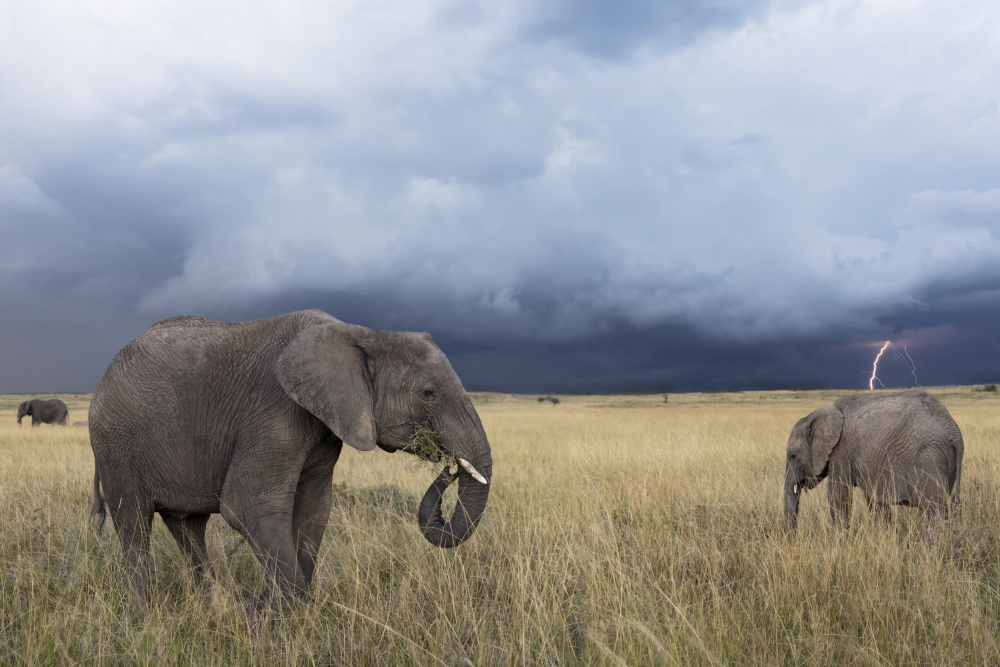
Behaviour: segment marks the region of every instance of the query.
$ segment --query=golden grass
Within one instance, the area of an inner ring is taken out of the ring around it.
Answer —
[[[917,513],[901,508],[891,530],[870,521],[859,495],[851,528],[834,531],[828,521],[824,484],[803,499],[798,534],[788,538],[783,529],[781,490],[785,441],[794,421],[842,392],[764,392],[660,395],[561,397],[558,406],[528,397],[477,393],[474,398],[493,447],[495,474],[489,508],[476,534],[458,550],[438,550],[422,540],[415,519],[417,502],[439,467],[405,454],[345,450],[335,474],[335,503],[312,588],[301,603],[256,624],[246,618],[241,601],[261,586],[261,570],[247,545],[216,516],[209,523],[208,545],[218,582],[211,597],[194,590],[182,556],[159,519],[154,525],[154,609],[143,619],[132,614],[114,530],[98,539],[89,523],[93,463],[86,428],[17,427],[14,418],[19,396],[0,396],[0,664],[468,664],[994,664],[1000,661],[1000,440],[1000,396],[963,387],[932,389],[948,406],[966,437],[962,515],[925,541]],[[69,396],[70,422],[84,420],[88,396]]]

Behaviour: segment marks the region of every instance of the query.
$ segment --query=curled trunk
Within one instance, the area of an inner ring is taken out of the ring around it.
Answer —
[[[479,482],[462,467],[454,474],[446,467],[428,488],[421,502],[418,514],[418,522],[424,536],[430,543],[443,548],[450,548],[460,545],[473,533],[484,511],[489,493],[490,485]],[[459,484],[457,504],[451,518],[446,521],[442,515],[441,504],[443,495],[448,486],[457,479]]]

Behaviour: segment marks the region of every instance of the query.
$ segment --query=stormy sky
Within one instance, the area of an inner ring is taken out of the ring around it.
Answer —
[[[343,320],[377,328],[431,331],[468,388],[526,393],[866,387],[877,349],[892,340],[879,370],[886,386],[1000,382],[1000,5],[990,0],[674,0],[290,1],[12,2],[0,8],[0,392],[92,392],[115,352],[151,323],[183,313],[236,322],[315,306]]]

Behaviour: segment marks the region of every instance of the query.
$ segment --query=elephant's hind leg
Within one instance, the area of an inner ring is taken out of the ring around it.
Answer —
[[[196,585],[206,586],[206,577],[214,580],[214,574],[208,560],[205,536],[209,514],[195,515],[190,515],[184,518],[178,518],[168,514],[160,513],[163,520],[193,568]]]
[[[920,509],[932,522],[938,519],[947,519],[951,504],[951,495],[947,480],[943,475],[937,476],[931,473],[924,472],[919,474],[913,485],[911,495],[910,504]]]
[[[925,543],[929,545],[934,543],[943,526],[949,523],[950,493],[945,479],[935,478],[931,473],[924,473],[919,476],[914,485],[912,505],[916,507],[921,513],[921,528]]]
[[[115,527],[121,541],[130,587],[137,600],[139,610],[143,612],[147,609],[149,599],[150,577],[149,557],[150,539],[153,511],[137,504],[133,505],[126,500],[121,501],[109,498],[109,505]]]

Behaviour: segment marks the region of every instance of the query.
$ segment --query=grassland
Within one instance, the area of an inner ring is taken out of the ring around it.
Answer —
[[[93,464],[86,428],[16,427],[17,396],[0,396],[0,664],[444,664],[448,665],[649,664],[998,664],[1000,655],[1000,395],[956,387],[932,389],[951,410],[965,437],[964,512],[927,542],[914,511],[900,509],[891,530],[870,521],[860,498],[849,530],[828,526],[824,485],[803,499],[799,531],[791,538],[783,531],[781,493],[785,440],[796,419],[835,399],[839,392],[780,392],[628,396],[561,397],[558,406],[529,397],[483,394],[473,396],[494,449],[495,473],[489,507],[477,534],[458,550],[439,550],[425,543],[415,524],[416,504],[437,469],[405,454],[345,451],[335,474],[335,506],[320,554],[317,579],[301,604],[256,623],[246,619],[241,600],[261,586],[261,572],[248,546],[216,516],[209,523],[208,545],[218,581],[211,596],[195,591],[180,552],[159,519],[154,525],[155,605],[142,619],[132,614],[122,573],[120,548],[112,530],[99,539],[88,522]],[[71,422],[85,419],[88,396],[66,396]]]

